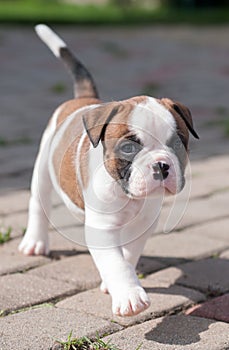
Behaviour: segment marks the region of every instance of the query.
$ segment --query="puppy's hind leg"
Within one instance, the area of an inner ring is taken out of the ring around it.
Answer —
[[[39,152],[35,164],[31,186],[31,195],[29,205],[29,214],[27,228],[25,235],[19,246],[19,250],[26,255],[47,255],[49,252],[48,231],[49,217],[51,206],[51,193],[52,187],[48,167],[48,159],[51,130],[50,126],[45,132],[43,136]]]

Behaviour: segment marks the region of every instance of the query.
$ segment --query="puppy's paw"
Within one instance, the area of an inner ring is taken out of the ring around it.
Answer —
[[[125,290],[120,291],[112,296],[112,310],[115,315],[120,316],[133,316],[138,314],[146,309],[150,306],[150,301],[146,293],[143,288],[139,286],[134,286],[136,287],[129,288]]]
[[[37,237],[30,235],[28,231],[27,231],[25,235],[18,248],[19,251],[26,255],[48,255],[49,253],[49,248],[48,239],[46,239],[42,237]]]
[[[103,292],[105,294],[109,294],[108,288],[106,286],[105,282],[102,281],[100,285],[100,289],[102,293]]]

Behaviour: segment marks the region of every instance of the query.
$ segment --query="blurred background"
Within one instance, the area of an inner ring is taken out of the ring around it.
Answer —
[[[217,23],[221,24],[228,21],[228,8],[229,4],[228,0],[0,0],[0,19],[2,23],[33,23],[36,21],[51,21],[56,23],[75,24],[91,24],[95,25],[104,24],[120,24],[124,25],[130,23],[135,24],[139,23],[143,24],[168,23]]]

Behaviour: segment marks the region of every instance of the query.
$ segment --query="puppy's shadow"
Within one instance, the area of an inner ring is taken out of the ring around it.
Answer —
[[[213,297],[221,295],[226,289],[228,285],[221,276],[225,276],[225,269],[229,268],[229,263],[227,259],[208,259],[207,263],[204,258],[195,262],[187,259],[175,259],[171,257],[157,257],[156,261],[166,263],[167,267],[175,266],[180,272],[179,277],[171,283],[168,287],[156,287],[154,282],[154,286],[145,288],[146,292],[151,293],[154,295],[159,294],[167,296],[170,295],[181,295],[190,300],[190,291],[194,290],[200,291],[204,294]],[[191,344],[195,344],[203,341],[201,334],[202,333],[207,331],[211,324],[215,323],[218,318],[214,319],[210,319],[192,316],[185,316],[183,313],[175,316],[168,316],[156,321],[156,326],[145,334],[145,338],[148,340],[163,344],[175,345],[179,345],[183,346]],[[155,258],[144,256],[140,261],[139,267],[142,273],[152,273],[151,268],[153,270]],[[201,273],[205,277],[201,280]],[[199,278],[195,277],[198,272]],[[160,270],[164,270],[163,266]],[[197,345],[193,345],[194,349]]]
[[[208,329],[209,327],[214,321],[209,319],[192,317],[187,317],[183,315],[178,316],[172,316],[164,318],[162,320],[157,326],[150,331],[145,334],[145,338],[149,341],[153,341],[162,344],[177,345],[181,345],[183,346],[198,343],[201,339],[200,334]]]

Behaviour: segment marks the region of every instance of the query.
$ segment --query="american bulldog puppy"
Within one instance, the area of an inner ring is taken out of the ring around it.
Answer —
[[[75,98],[62,104],[54,113],[43,135],[33,174],[27,231],[19,247],[20,251],[28,255],[49,254],[48,230],[51,190],[55,190],[71,212],[85,222],[85,241],[102,278],[101,290],[111,294],[113,313],[120,316],[130,316],[138,314],[149,306],[150,302],[135,273],[135,268],[147,239],[157,226],[163,195],[175,195],[181,191],[185,184],[185,169],[188,159],[188,151],[189,133],[198,138],[193,126],[190,110],[182,104],[167,98],[158,99],[147,96],[136,96],[123,101],[101,102],[95,84],[89,72],[70,51],[63,40],[45,25],[37,25],[36,30],[41,39],[45,42],[55,55],[63,61],[73,77]]]

